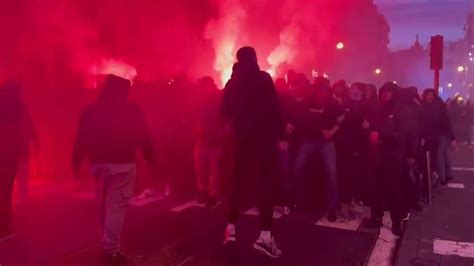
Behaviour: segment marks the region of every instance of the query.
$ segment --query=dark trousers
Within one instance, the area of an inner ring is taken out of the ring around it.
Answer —
[[[273,219],[274,197],[276,188],[277,166],[277,143],[263,144],[256,141],[238,141],[235,148],[234,169],[229,185],[229,223],[234,224],[236,223],[243,200],[245,195],[251,191],[255,194],[261,220],[261,230],[265,231],[269,231],[271,227]]]
[[[403,189],[404,185],[403,174],[403,156],[399,156],[390,154],[385,154],[381,153],[379,158],[380,158],[377,169],[376,191],[375,192],[376,198],[371,207],[373,218],[381,219],[385,210],[390,211],[392,223],[396,224],[401,222],[404,211]]]
[[[2,162],[0,165],[0,236],[4,235],[12,232],[12,202],[14,182],[15,177],[17,169],[17,165],[14,163],[10,163]]]
[[[368,172],[368,155],[366,151],[362,152],[353,152],[339,148],[337,156],[337,166],[338,180],[340,200],[343,203],[350,204],[353,198],[364,200],[367,194]]]

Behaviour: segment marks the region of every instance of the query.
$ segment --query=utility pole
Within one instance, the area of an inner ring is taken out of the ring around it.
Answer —
[[[444,41],[444,37],[440,35],[436,35],[436,36],[431,37],[431,46],[430,59],[431,57],[430,64],[430,68],[435,71],[434,72],[434,88],[439,96],[440,75],[440,71],[443,67],[443,59]]]

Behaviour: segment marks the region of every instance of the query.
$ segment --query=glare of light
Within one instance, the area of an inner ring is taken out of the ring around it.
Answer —
[[[271,67],[273,68],[268,69],[267,72],[272,78],[275,78],[276,74],[276,72],[275,68]]]
[[[469,83],[469,87],[472,87],[474,85],[471,83]]]
[[[454,85],[452,83],[448,83],[448,87],[450,88]]]
[[[473,54],[470,52],[469,51],[469,55],[471,58]]]
[[[323,73],[323,77],[327,79],[329,79],[329,75],[327,73]]]
[[[464,66],[460,66],[457,68],[458,72],[463,72],[465,70]]]
[[[380,75],[382,71],[380,68],[376,68],[378,69],[375,69],[375,73],[376,75]]]
[[[345,46],[343,42],[338,42],[336,46],[337,49],[339,50],[344,49]]]
[[[398,84],[398,82],[397,81],[393,81],[394,84]]]
[[[92,82],[93,86],[91,87],[96,88],[97,86],[97,80],[98,76],[105,75],[113,75],[129,80],[132,84],[138,73],[136,68],[120,60],[112,59],[103,59],[98,63],[90,67],[89,72],[92,76],[93,81]]]

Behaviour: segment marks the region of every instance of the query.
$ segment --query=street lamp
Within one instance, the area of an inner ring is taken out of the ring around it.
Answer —
[[[452,83],[448,83],[448,87],[451,88],[452,88],[453,84]]]
[[[336,46],[336,47],[338,50],[342,50],[345,46],[343,42],[338,42]]]
[[[464,66],[458,66],[457,70],[459,71],[457,72],[464,72],[465,69]]]
[[[375,69],[375,73],[376,75],[380,75],[382,71],[380,68],[376,68],[378,69]]]

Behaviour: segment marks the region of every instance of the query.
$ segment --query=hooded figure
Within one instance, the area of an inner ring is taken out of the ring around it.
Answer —
[[[405,145],[408,131],[408,120],[407,111],[400,102],[399,95],[400,91],[398,86],[392,82],[388,82],[382,86],[379,93],[380,107],[378,115],[378,121],[377,130],[379,138],[379,158],[377,168],[377,178],[375,188],[376,199],[372,206],[372,218],[371,225],[374,227],[381,227],[383,213],[386,209],[390,210],[392,222],[392,232],[396,235],[401,235],[401,224],[404,208],[404,188],[403,169],[406,165],[405,158],[405,153],[406,149]]]
[[[274,197],[276,188],[275,179],[277,171],[277,142],[284,139],[284,125],[280,114],[279,101],[272,78],[268,73],[261,71],[257,63],[256,51],[251,47],[243,47],[237,53],[238,62],[233,66],[232,77],[225,86],[222,110],[223,117],[232,133],[235,141],[234,172],[230,181],[229,216],[224,243],[235,242],[235,224],[238,217],[240,205],[242,204],[242,196],[250,190],[255,189],[258,196],[257,203],[260,212],[261,222],[261,235],[254,244],[254,248],[266,255],[272,257],[278,257],[282,255],[271,235],[270,231],[273,218]]]
[[[91,166],[92,173],[98,182],[102,232],[102,245],[107,259],[114,263],[119,263],[125,259],[120,253],[120,238],[125,214],[128,203],[133,194],[136,176],[136,164],[135,157],[137,150],[141,150],[149,164],[153,164],[153,148],[148,127],[143,114],[138,105],[128,102],[128,96],[131,86],[130,81],[110,74],[106,79],[102,93],[97,102],[85,108],[80,119],[73,156],[72,166],[76,178],[78,178],[81,164],[87,158]]]

